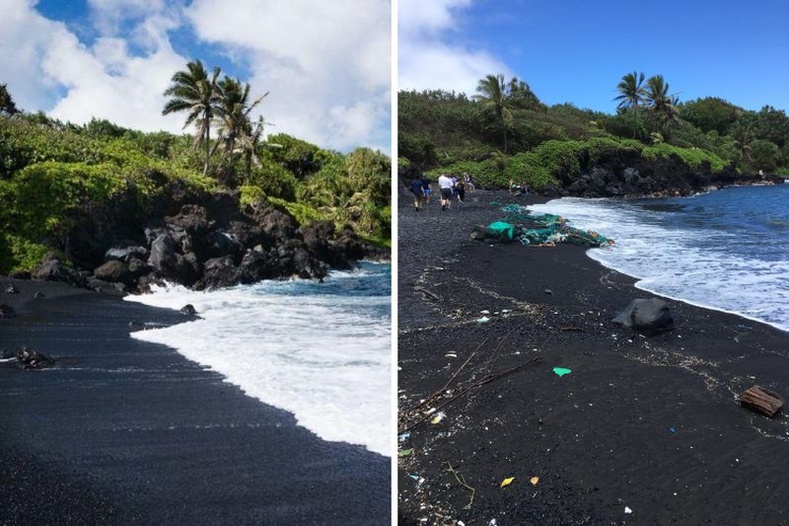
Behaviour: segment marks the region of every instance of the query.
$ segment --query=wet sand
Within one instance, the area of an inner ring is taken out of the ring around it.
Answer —
[[[500,219],[491,201],[530,203],[529,198],[514,198],[505,193],[476,192],[446,213],[434,202],[424,211],[415,213],[404,196],[399,211],[398,282],[400,450],[411,454],[398,459],[399,523],[408,524],[518,525],[523,524],[784,524],[789,507],[789,420],[784,411],[772,420],[741,407],[737,396],[756,383],[789,398],[789,335],[762,324],[667,299],[675,323],[672,331],[647,338],[610,322],[612,317],[633,299],[654,297],[632,286],[635,280],[605,268],[586,256],[584,248],[565,245],[553,247],[489,244],[469,239],[471,228]],[[559,377],[553,367],[569,368],[572,372]]]
[[[26,345],[56,358],[54,368],[23,371],[10,359],[0,363],[0,524],[389,524],[391,514],[390,459],[353,445],[326,442],[298,425],[292,415],[246,396],[240,389],[223,381],[219,374],[186,360],[173,349],[132,339],[128,333],[141,325],[174,324],[187,319],[180,313],[124,301],[117,295],[77,290],[67,286],[31,281],[13,281],[20,294],[3,292],[11,280],[0,278],[0,302],[13,307],[18,316],[0,319],[0,350],[11,354]],[[42,291],[45,297],[33,299],[35,291]]]

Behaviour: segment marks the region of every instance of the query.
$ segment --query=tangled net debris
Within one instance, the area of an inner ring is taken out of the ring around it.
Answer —
[[[505,215],[499,220],[484,227],[476,227],[472,233],[472,238],[484,241],[511,242],[517,241],[525,245],[550,246],[560,243],[568,243],[588,247],[606,247],[614,244],[614,241],[594,231],[575,228],[569,225],[567,220],[560,216],[552,214],[532,214],[527,207],[515,204],[511,204],[499,208]]]

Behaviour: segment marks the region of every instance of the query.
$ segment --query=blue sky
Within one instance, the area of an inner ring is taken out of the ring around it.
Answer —
[[[683,102],[713,95],[749,110],[758,110],[767,105],[789,112],[789,3],[785,0],[665,0],[661,2],[642,2],[571,0],[427,0],[403,0],[399,0],[399,89],[442,89],[474,95],[478,80],[489,73],[501,73],[524,80],[544,103],[551,105],[569,102],[579,107],[613,114],[616,110],[616,86],[624,74],[635,71],[663,75],[670,88]]]
[[[160,115],[166,99],[163,94],[174,72],[185,68],[187,62],[197,57],[209,68],[219,66],[223,73],[250,83],[252,98],[270,93],[252,116],[263,115],[270,124],[268,133],[288,133],[326,148],[348,151],[360,145],[391,152],[391,0],[343,0],[339,2],[318,2],[311,0],[91,0],[0,0],[0,83],[6,83],[17,107],[27,112],[43,111],[52,117],[80,124],[96,116],[127,127],[148,131],[165,130],[177,133],[182,132],[183,115]]]

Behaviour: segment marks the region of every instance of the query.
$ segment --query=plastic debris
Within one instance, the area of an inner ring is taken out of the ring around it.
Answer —
[[[568,368],[559,367],[555,367],[554,366],[553,371],[557,376],[561,377],[565,375],[569,374],[573,371],[572,370]]]
[[[557,243],[569,243],[589,247],[606,247],[614,244],[614,241],[607,238],[594,231],[578,229],[570,226],[565,218],[552,214],[533,214],[524,206],[513,204],[499,208],[506,216],[500,220],[492,223],[486,227],[477,227],[472,234],[473,238],[483,240],[493,240],[499,242],[519,241],[524,245],[553,246]]]
[[[402,458],[402,457],[406,457],[411,456],[412,452],[413,454],[413,449],[406,449],[399,451],[398,456]]]
[[[488,316],[483,316],[475,320],[479,323],[485,323],[490,321],[490,318],[486,317]]]
[[[446,415],[446,414],[442,412],[438,412],[430,421],[431,424],[437,424],[441,422]]]
[[[669,429],[670,433],[675,433],[676,431],[675,427],[670,427]]]
[[[632,514],[633,512],[633,510],[626,506],[625,505],[624,513],[627,514]]]
[[[510,477],[506,478],[501,482],[500,487],[505,487],[511,484],[515,479],[515,477]]]
[[[536,486],[537,485],[539,481],[539,477],[538,476],[534,476],[530,478],[530,483],[534,486]]]
[[[411,433],[410,432],[406,432],[398,436],[398,438],[399,442],[403,442],[409,438],[410,438]]]

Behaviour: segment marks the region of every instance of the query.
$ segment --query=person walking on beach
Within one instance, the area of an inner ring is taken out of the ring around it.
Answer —
[[[459,202],[463,203],[465,198],[466,186],[464,181],[459,179],[455,186],[456,192],[458,199]]]
[[[418,212],[422,208],[424,199],[424,193],[422,176],[420,175],[413,179],[410,185],[410,189],[414,197],[414,203],[415,211]]]
[[[453,195],[453,183],[451,178],[446,174],[441,174],[438,180],[438,184],[440,189],[441,195],[441,199],[442,211],[450,209]]]
[[[432,181],[428,178],[423,175],[422,179],[423,183],[422,184],[423,188],[424,200],[424,204],[429,204],[431,199],[432,191],[432,186],[431,188]]]
[[[467,172],[463,172],[465,173],[463,174],[465,186],[468,191],[468,192],[473,193],[475,189],[472,178]]]

